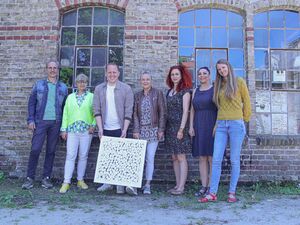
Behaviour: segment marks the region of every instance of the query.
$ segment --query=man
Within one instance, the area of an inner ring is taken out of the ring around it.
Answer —
[[[117,65],[113,63],[106,64],[106,75],[107,82],[102,83],[95,88],[94,95],[93,103],[94,113],[96,120],[98,128],[98,133],[100,140],[103,135],[105,136],[118,137],[126,138],[128,128],[132,117],[133,109],[134,98],[133,93],[129,85],[119,81],[119,77],[120,73]],[[108,184],[104,184],[97,189],[100,192],[112,189],[112,186]],[[126,187],[126,191],[130,194],[137,195],[136,189],[130,187]],[[117,194],[124,194],[124,186],[117,186]]]
[[[48,189],[53,187],[50,178],[52,171],[56,147],[59,138],[62,115],[63,105],[68,93],[66,85],[58,80],[58,63],[51,61],[46,66],[48,76],[47,79],[37,81],[33,87],[29,98],[28,107],[28,127],[33,133],[31,150],[29,158],[27,173],[27,178],[25,182],[22,186],[23,189],[29,189],[33,187],[34,183],[33,183],[40,153],[47,135],[46,154],[44,164],[42,183],[42,187]]]

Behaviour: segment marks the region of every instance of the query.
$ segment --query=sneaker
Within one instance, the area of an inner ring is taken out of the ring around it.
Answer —
[[[113,189],[112,185],[108,184],[104,184],[96,189],[98,190],[96,191],[102,192],[106,191],[111,190]]]
[[[49,177],[46,177],[42,179],[41,184],[42,182],[42,187],[46,189],[51,189],[53,187],[53,183],[52,185],[51,181]]]
[[[25,182],[24,183],[23,182],[22,189],[27,189],[28,190],[32,188],[33,188],[34,184],[33,186],[33,179],[29,177],[27,177]]]
[[[227,202],[229,203],[233,203],[237,202],[237,199],[235,193],[228,193],[228,197]]]
[[[130,195],[136,195],[134,196],[139,195],[137,193],[137,189],[133,187],[127,186],[126,189],[126,193]]]
[[[143,194],[149,194],[150,196],[151,192],[151,188],[150,185],[145,185],[143,189]]]
[[[206,195],[205,196],[205,197],[200,198],[199,197],[198,202],[204,203],[211,202],[215,202],[217,201],[217,197],[216,194],[210,193]]]
[[[124,186],[117,185],[116,189],[116,193],[119,194],[124,194],[125,193]]]
[[[66,183],[63,183],[59,191],[59,193],[63,193],[62,194],[67,192],[70,188],[70,184]]]
[[[83,181],[85,180],[79,180],[77,183],[77,187],[83,189],[84,190],[88,189],[88,185]]]

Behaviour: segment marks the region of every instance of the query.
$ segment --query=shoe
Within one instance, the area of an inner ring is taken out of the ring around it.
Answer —
[[[209,188],[208,187],[204,187],[202,186],[200,190],[197,192],[195,194],[196,197],[201,197],[205,196],[208,192]]]
[[[237,202],[237,199],[235,193],[228,193],[228,197],[227,202],[229,203],[233,203]]]
[[[217,201],[217,197],[216,194],[208,193],[210,194],[205,195],[205,197],[198,199],[198,202],[204,203],[211,202],[215,202]]]
[[[66,183],[63,183],[59,191],[59,193],[62,193],[63,194],[67,192],[70,188],[70,184]]]
[[[145,185],[143,189],[143,194],[147,194],[150,195],[151,193],[151,189],[150,185]]]
[[[175,187],[173,188],[172,188],[168,190],[167,189],[167,193],[172,193],[170,192],[174,191],[178,189]]]
[[[116,193],[119,194],[125,194],[125,189],[124,191],[125,187],[123,186],[117,185],[116,188]]]
[[[51,181],[49,177],[46,177],[42,179],[41,184],[42,182],[42,187],[46,189],[50,189],[53,188],[53,183],[52,185]]]
[[[88,189],[88,185],[83,181],[85,180],[79,180],[77,183],[77,187],[83,189],[84,190]]]
[[[137,190],[137,189],[133,187],[127,186],[126,189],[126,193],[130,195],[134,195],[137,196],[138,195]]]
[[[112,185],[108,184],[104,184],[96,189],[98,190],[96,191],[102,192],[106,191],[111,190],[113,189]]]
[[[169,192],[173,195],[183,195],[184,194],[184,190],[176,190]]]
[[[33,179],[29,177],[27,177],[25,182],[23,183],[22,188],[23,189],[27,189],[28,190],[32,188],[33,188],[34,184],[33,183]]]

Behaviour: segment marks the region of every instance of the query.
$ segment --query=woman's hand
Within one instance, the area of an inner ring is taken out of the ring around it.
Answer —
[[[90,127],[88,131],[90,133],[88,134],[93,134],[95,130],[95,128],[94,127]]]
[[[217,126],[216,124],[213,129],[213,133],[212,136],[214,137],[216,132]]]
[[[67,132],[61,132],[61,135],[62,139],[66,141],[67,139]]]
[[[189,130],[189,134],[191,137],[195,136],[194,128],[192,127],[191,126]]]
[[[158,139],[159,141],[163,139],[164,135],[164,132],[158,132]]]
[[[184,129],[180,128],[177,133],[177,139],[181,140],[183,137],[183,130]]]
[[[138,133],[133,133],[133,138],[135,139],[139,139],[140,138],[140,134]]]

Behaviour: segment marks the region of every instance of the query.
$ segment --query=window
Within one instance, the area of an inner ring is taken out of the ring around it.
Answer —
[[[124,13],[113,9],[98,7],[89,7],[87,8],[81,8],[67,12],[62,17],[62,21],[60,49],[60,62],[61,66],[60,75],[60,79],[64,81],[70,88],[75,88],[75,77],[80,73],[86,74],[89,78],[89,88],[93,88],[98,84],[104,81],[105,69],[106,62],[114,62],[120,66],[121,74],[122,77],[123,55],[124,33],[124,27],[125,21]]]

